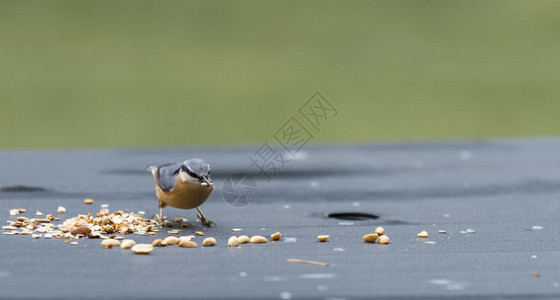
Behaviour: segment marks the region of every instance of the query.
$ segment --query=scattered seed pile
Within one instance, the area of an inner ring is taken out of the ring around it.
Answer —
[[[111,213],[107,208],[102,208],[95,216],[90,213],[86,215],[82,215],[64,220],[62,224],[54,224],[53,221],[60,221],[60,217],[55,217],[51,214],[48,214],[42,219],[43,213],[38,211],[34,214],[39,218],[30,218],[22,216],[17,216],[15,221],[7,221],[9,225],[3,226],[3,235],[32,235],[33,238],[53,238],[76,239],[83,237],[107,239],[113,237],[118,233],[123,235],[132,233],[140,235],[154,235],[158,232],[160,227],[155,220],[145,219],[143,213],[125,212],[118,210]],[[25,213],[26,209],[12,209],[9,214],[15,216],[21,213]],[[56,212],[63,215],[66,211],[64,207],[59,207]]]

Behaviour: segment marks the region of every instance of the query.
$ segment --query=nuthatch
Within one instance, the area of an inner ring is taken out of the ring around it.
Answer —
[[[153,175],[156,184],[154,189],[159,200],[160,213],[159,218],[163,223],[163,208],[168,205],[172,207],[186,209],[196,208],[198,213],[198,217],[204,225],[210,227],[213,222],[206,218],[198,207],[206,201],[215,186],[211,181],[210,176],[210,167],[203,159],[189,159],[181,163],[168,164],[148,167]]]

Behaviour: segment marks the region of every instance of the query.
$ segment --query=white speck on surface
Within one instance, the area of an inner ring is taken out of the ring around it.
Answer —
[[[339,222],[338,225],[346,226],[350,226],[355,224],[352,222],[346,221],[342,221],[344,222]]]
[[[237,228],[232,228],[233,233],[234,232],[238,232],[242,230],[243,229]]]
[[[287,243],[293,243],[297,242],[297,238],[293,237],[286,237],[284,241]]]
[[[460,233],[464,234],[468,233],[465,231],[460,231]]]
[[[109,204],[101,204],[101,208],[108,208],[109,206]]]
[[[444,279],[432,279],[428,281],[430,283],[436,285],[446,285],[450,283],[450,280]]]
[[[538,257],[536,255],[532,255],[531,258],[536,259]]]
[[[429,244],[436,244],[436,242],[434,241],[427,241],[424,243]]]
[[[333,251],[338,252],[343,252],[346,250],[342,248],[334,248]]]
[[[267,229],[263,227],[263,228],[260,229],[263,231],[265,231]]]
[[[443,217],[448,218],[452,217],[451,216],[450,214],[444,214]]]
[[[246,272],[239,272],[239,276],[241,277],[245,277],[249,274]]]
[[[307,274],[301,274],[297,277],[299,278],[304,279],[321,279],[334,278],[336,274],[332,273],[309,273]]]
[[[285,280],[281,277],[279,276],[267,276],[263,278],[265,279],[264,280],[266,281],[277,282]]]
[[[145,215],[145,211],[139,211],[138,214],[141,215]]]
[[[466,232],[469,233],[475,233],[477,232],[473,229],[466,229]]]
[[[11,209],[9,212],[10,215],[13,216],[17,215],[19,214],[19,210],[17,209]]]
[[[286,209],[290,209],[290,205],[284,205],[285,210]]]
[[[543,226],[538,225],[534,225],[533,227],[532,225],[532,230],[542,230],[543,228]]]
[[[318,187],[319,183],[316,181],[312,181],[309,183],[311,187],[315,188]]]
[[[280,298],[283,299],[287,300],[288,299],[292,299],[292,294],[288,292],[281,292],[280,294]]]
[[[447,290],[463,290],[465,287],[466,283],[457,281],[453,281],[445,279],[432,279],[428,281],[428,282],[432,284],[444,287]]]
[[[357,207],[359,207],[361,205],[360,202],[354,202],[353,201],[352,206]]]

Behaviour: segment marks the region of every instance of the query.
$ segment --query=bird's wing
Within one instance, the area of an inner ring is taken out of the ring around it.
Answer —
[[[157,173],[157,181],[160,188],[164,191],[170,191],[175,187],[176,183],[176,177],[181,167],[182,163],[176,163],[164,165],[159,167]]]

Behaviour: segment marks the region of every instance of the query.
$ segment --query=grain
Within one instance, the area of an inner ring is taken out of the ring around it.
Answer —
[[[325,242],[329,239],[329,235],[320,235],[316,238],[318,238],[319,242]]]
[[[385,231],[383,227],[377,227],[374,232],[380,236],[385,234]]]
[[[195,231],[195,234],[199,236],[203,236],[206,234],[202,231]]]
[[[250,243],[267,243],[268,241],[267,237],[256,235],[250,238]]]
[[[101,242],[101,246],[105,248],[110,248],[114,246],[119,246],[120,244],[121,243],[117,240],[113,239],[105,239]]]
[[[289,258],[288,257],[287,262],[294,263],[300,263],[316,265],[321,266],[328,266],[328,263],[319,261],[315,261],[302,259]]]
[[[122,241],[121,246],[120,244],[121,249],[129,249],[133,247],[137,243],[134,240],[130,239],[126,239]]]
[[[216,239],[212,237],[207,237],[209,238],[205,238],[202,243],[203,246],[214,246],[216,243]]]
[[[231,236],[228,240],[228,246],[230,247],[234,247],[238,245],[239,243],[238,238],[234,236]]]
[[[174,236],[169,236],[165,238],[161,243],[163,246],[170,245],[175,245],[179,243],[179,238],[178,238]]]
[[[271,235],[271,239],[277,241],[275,240],[280,240],[282,235],[281,234],[280,232],[277,232]]]
[[[363,240],[366,242],[370,243],[374,243],[377,239],[378,238],[378,234],[376,233],[372,233],[374,234],[367,234],[363,236]]]
[[[9,213],[10,213],[11,216],[14,216],[19,214],[19,210],[17,209],[11,209]]]
[[[86,198],[83,200],[84,204],[89,205],[93,204],[94,202],[94,200],[90,198]]]
[[[239,243],[239,244],[243,244],[248,243],[250,242],[250,238],[246,235],[242,235],[237,238]]]
[[[423,231],[419,233],[416,235],[420,238],[428,238],[429,236],[427,231]]]
[[[148,254],[152,252],[153,250],[153,246],[150,244],[135,244],[131,249],[131,251],[135,254]]]
[[[198,245],[194,242],[189,240],[182,240],[179,244],[180,247],[191,248],[196,248],[197,246]]]
[[[383,235],[379,237],[378,242],[380,244],[390,244],[390,240],[388,236],[387,235]]]
[[[159,239],[155,239],[154,242],[153,240],[151,244],[154,246],[162,246],[162,239],[158,238]]]
[[[438,230],[438,233],[442,234],[446,234],[447,232],[444,230]]]

